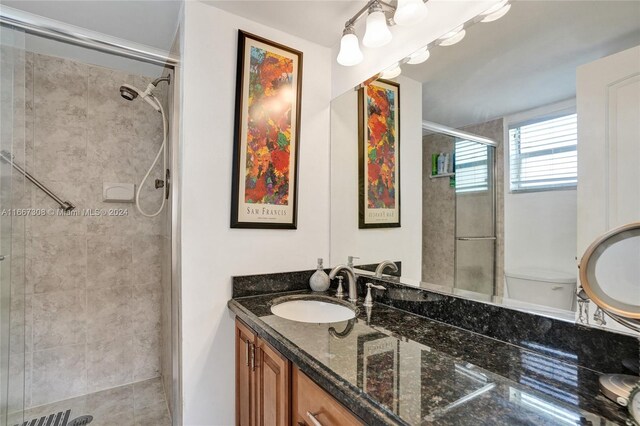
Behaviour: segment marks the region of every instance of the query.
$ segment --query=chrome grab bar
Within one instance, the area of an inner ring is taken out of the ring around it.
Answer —
[[[491,240],[496,240],[496,238],[495,236],[491,237],[492,236],[487,236],[485,237],[456,237],[456,240],[463,241],[472,241]]]
[[[0,159],[12,165],[18,172],[22,174],[30,181],[56,202],[65,211],[71,211],[75,209],[75,207],[72,203],[68,201],[64,201],[57,196],[45,186],[41,183],[34,177],[21,167],[13,162],[13,156],[9,153],[3,150],[4,151],[0,151]]]

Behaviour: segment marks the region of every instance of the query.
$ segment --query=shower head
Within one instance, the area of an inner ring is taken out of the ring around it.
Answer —
[[[139,95],[143,99],[150,105],[158,112],[161,111],[159,103],[155,97],[151,93],[154,86],[150,83],[146,91],[142,91],[134,86],[127,84],[123,84],[120,88],[120,94],[125,100],[132,101],[136,99]]]
[[[125,84],[121,86],[120,87],[120,95],[125,99],[129,101],[133,101],[135,99],[139,96],[139,92],[135,87]]]

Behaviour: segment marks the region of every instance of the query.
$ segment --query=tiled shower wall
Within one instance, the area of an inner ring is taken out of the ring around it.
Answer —
[[[133,203],[102,203],[102,182],[125,182],[138,184],[153,160],[162,140],[162,117],[144,101],[127,102],[119,96],[119,85],[128,83],[143,89],[155,77],[146,77],[38,54],[26,53],[26,168],[59,196],[76,205],[75,216],[59,216],[48,212],[43,216],[26,217],[24,261],[25,269],[25,406],[34,406],[159,376],[161,363],[161,332],[163,240],[166,235],[166,211],[156,218],[147,218],[138,213]],[[58,206],[32,185],[26,184],[21,206],[36,209],[54,209]],[[153,180],[161,175],[161,167],[157,165],[141,198],[148,211],[156,211],[163,191],[152,189]],[[107,211],[96,214],[96,209],[118,209],[119,215],[112,215]],[[166,98],[167,85],[161,85],[155,92]],[[21,324],[11,324],[17,331]]]

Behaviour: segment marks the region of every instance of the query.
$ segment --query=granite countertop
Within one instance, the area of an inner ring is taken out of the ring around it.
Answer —
[[[273,315],[270,310],[273,300],[284,295],[310,294],[310,292],[294,292],[235,298],[229,301],[228,307],[264,339],[368,424],[449,425],[480,424],[503,425],[592,425],[625,424],[627,411],[598,393],[598,373],[523,348],[378,303],[367,309],[358,302],[358,319],[330,324],[313,324],[291,321]]]

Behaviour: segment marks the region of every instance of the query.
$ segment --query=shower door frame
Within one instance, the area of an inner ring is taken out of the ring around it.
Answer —
[[[153,64],[168,68],[172,71],[174,84],[171,94],[173,101],[171,108],[170,127],[171,131],[169,141],[171,180],[170,200],[171,246],[171,317],[172,395],[173,399],[171,417],[173,426],[182,426],[182,399],[181,324],[181,209],[180,199],[181,165],[180,157],[181,147],[179,107],[181,85],[180,60],[171,53],[88,30],[83,29],[9,7],[3,6],[0,10],[0,25],[21,29],[26,33],[110,54]],[[179,37],[179,32],[175,35]]]
[[[497,215],[497,199],[496,176],[498,171],[497,164],[497,152],[498,144],[495,140],[443,125],[434,122],[422,120],[422,129],[430,131],[437,134],[442,134],[450,136],[454,138],[454,147],[456,138],[468,140],[485,145],[493,149],[491,157],[492,157],[492,186],[492,217],[493,215],[492,225],[494,237],[493,252],[493,262],[492,299],[497,296],[497,285],[498,281],[497,276],[498,238]],[[454,281],[453,288],[455,288],[457,270],[456,266],[457,260],[457,212],[454,235],[454,257]],[[456,197],[456,212],[457,210],[457,195]]]

